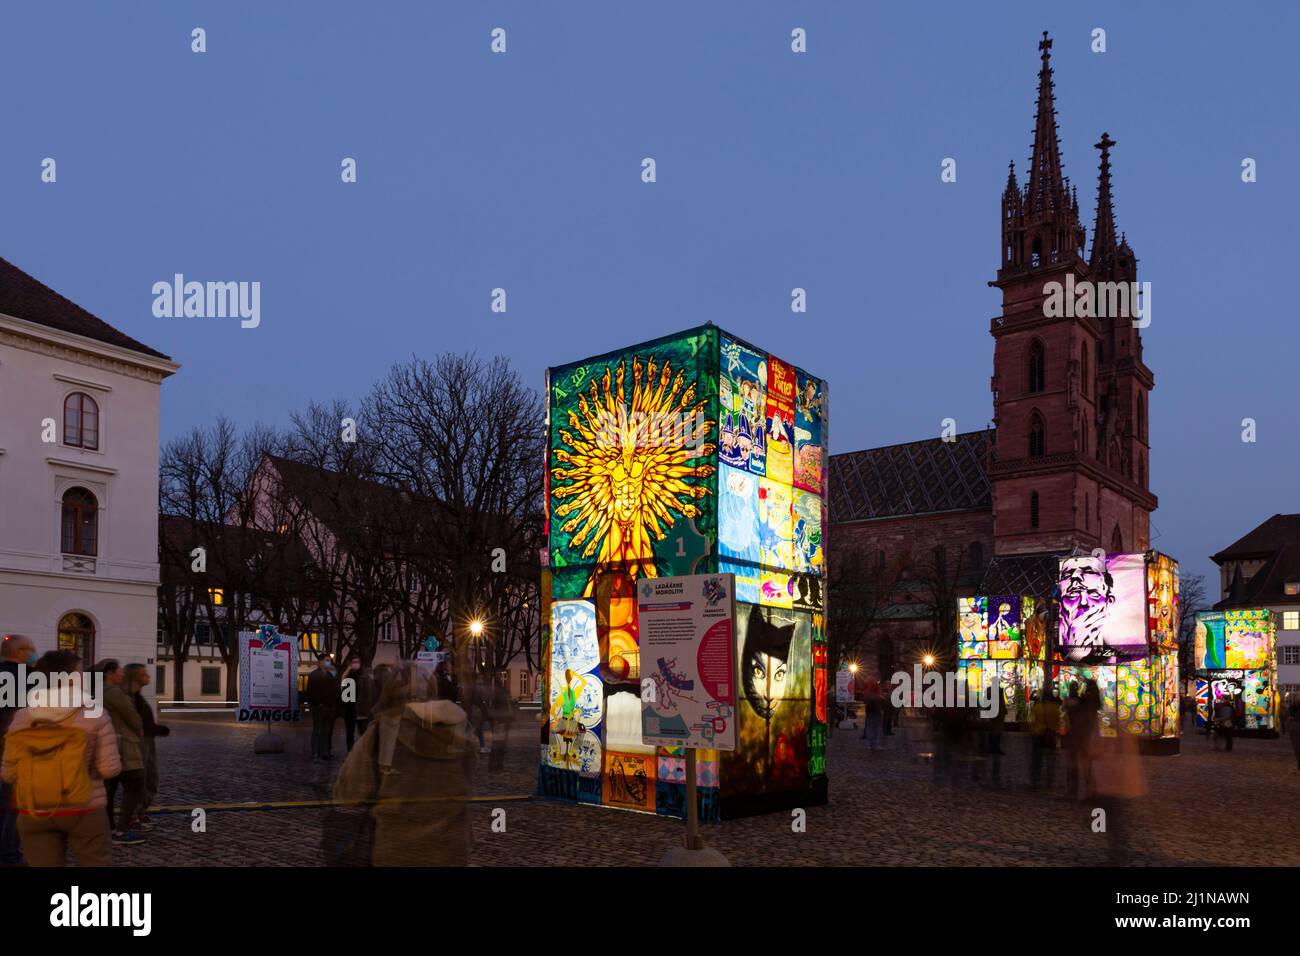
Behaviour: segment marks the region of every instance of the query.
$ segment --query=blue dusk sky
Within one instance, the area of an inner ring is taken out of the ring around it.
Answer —
[[[1299,327],[1290,285],[1300,259],[1297,8],[1280,4],[729,2],[117,2],[8,3],[0,14],[0,77],[8,103],[0,148],[0,255],[184,367],[162,387],[163,440],[218,417],[279,425],[310,399],[357,398],[395,361],[451,350],[505,355],[540,391],[544,368],[712,321],[830,380],[833,453],[936,436],[950,416],[962,432],[986,427],[991,416],[992,316],[998,312],[999,199],[1011,158],[1023,175],[1031,144],[1040,32],[1051,31],[1062,153],[1091,234],[1099,134],[1112,135],[1116,214],[1154,291],[1145,357],[1157,380],[1151,403],[1152,542],[1193,573],[1213,571],[1208,556],[1275,512],[1295,511],[1300,445],[1295,436]],[[236,319],[155,318],[151,286],[178,273],[199,281],[260,281],[261,326],[243,330]],[[791,315],[790,290],[807,289],[808,314]],[[792,28],[807,29],[808,53],[790,52]],[[358,183],[341,183],[342,158],[357,159]],[[57,159],[57,184],[39,181],[43,158]],[[490,312],[492,288],[506,288],[508,312]],[[1258,183],[1241,182],[1242,158],[1258,161]],[[490,53],[490,31],[506,29],[507,53]],[[939,181],[943,158],[957,159],[957,183]],[[207,30],[207,53],[191,53],[192,28]],[[658,182],[641,183],[642,158],[656,159]],[[1244,417],[1258,421],[1258,442],[1241,442]],[[1090,51],[1093,28],[1106,29],[1107,52]]]

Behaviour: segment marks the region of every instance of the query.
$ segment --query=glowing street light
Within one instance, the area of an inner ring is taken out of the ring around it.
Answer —
[[[927,667],[933,666],[935,662],[935,657],[931,654],[925,654],[922,660],[923,664]]]
[[[859,669],[857,663],[852,663],[848,666],[851,673],[856,674]]]
[[[470,622],[469,629],[472,636],[476,638],[481,636],[485,627],[481,620],[476,618]]]

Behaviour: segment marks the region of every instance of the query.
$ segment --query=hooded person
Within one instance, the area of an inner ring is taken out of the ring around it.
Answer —
[[[421,678],[418,667],[400,666],[386,682],[369,728],[346,758],[335,785],[334,799],[345,802],[376,802],[367,810],[373,823],[373,863],[377,866],[467,866],[470,838],[468,806],[477,754],[465,711],[457,703],[430,695],[430,682]]]
[[[109,822],[104,809],[107,803],[104,781],[120,772],[116,735],[110,719],[103,711],[91,716],[93,699],[85,690],[79,656],[67,651],[48,651],[37,664],[37,672],[45,677],[48,685],[31,691],[28,707],[17,712],[7,729],[0,778],[13,788],[18,819],[17,827],[26,861],[33,866],[64,866],[69,849],[78,866],[108,866],[111,862]]]

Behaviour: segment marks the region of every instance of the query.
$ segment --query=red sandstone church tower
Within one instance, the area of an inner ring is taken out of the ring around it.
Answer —
[[[1043,33],[1036,122],[1028,184],[1021,191],[1012,165],[1002,199],[1001,266],[992,285],[1003,291],[1002,313],[991,321],[995,345],[992,383],[995,433],[988,469],[992,490],[994,552],[1001,556],[1102,547],[1109,551],[1141,551],[1149,548],[1149,515],[1158,505],[1148,488],[1148,395],[1155,381],[1143,361],[1140,331],[1129,317],[1049,317],[1045,308],[1048,284],[1136,283],[1136,257],[1124,238],[1116,239],[1110,177],[1110,148],[1117,144],[1104,132],[1096,147],[1101,152],[1095,227],[1090,255],[1085,260],[1085,229],[1080,223],[1077,195],[1063,172],[1056,127],[1049,37]]]

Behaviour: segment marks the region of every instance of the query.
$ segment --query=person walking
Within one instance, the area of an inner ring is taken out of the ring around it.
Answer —
[[[882,714],[883,736],[893,736],[898,717],[897,711],[890,693],[886,692],[882,694]]]
[[[866,740],[867,750],[882,750],[881,737],[883,718],[883,703],[882,696],[878,682],[873,678],[868,682],[864,694],[864,721],[862,739]]]
[[[490,720],[491,690],[494,680],[490,680],[484,675],[479,675],[474,684],[471,695],[471,719],[474,726],[479,743],[479,754],[488,753],[485,736]]]
[[[1079,788],[1078,799],[1083,800],[1091,799],[1094,792],[1093,764],[1100,732],[1101,697],[1099,688],[1095,680],[1088,679],[1081,694],[1078,714],[1080,718],[1079,737],[1076,743],[1076,758],[1079,764],[1078,775]]]
[[[461,692],[460,685],[453,668],[450,657],[445,657],[438,665],[435,673],[436,683],[436,693],[438,699],[461,703]]]
[[[1000,684],[997,689],[997,708],[995,713],[987,719],[987,752],[991,760],[991,783],[995,788],[1001,786],[1000,775],[1002,758],[1005,753],[1002,747],[1002,742],[1006,721],[1006,712],[1007,702]]]
[[[1149,793],[1139,754],[1137,738],[1121,731],[1108,747],[1098,749],[1093,772],[1095,792],[1098,805],[1105,813],[1104,822],[1109,841],[1108,863],[1113,866],[1127,865],[1129,858],[1129,835],[1135,803]]]
[[[318,653],[315,667],[308,676],[306,692],[311,705],[312,720],[311,753],[312,759],[325,760],[332,759],[332,744],[333,728],[341,703],[340,685],[332,673],[328,656]]]
[[[429,699],[429,682],[420,679],[416,668],[403,665],[394,670],[377,705],[374,721],[341,767],[333,792],[336,800],[350,803],[376,801],[367,811],[373,820],[373,864],[377,866],[468,866],[471,832],[467,807],[477,759],[465,710],[450,699]]]
[[[1221,739],[1227,752],[1231,752],[1233,748],[1233,743],[1235,716],[1235,709],[1232,699],[1226,694],[1218,699],[1215,706],[1215,730],[1216,734],[1215,749],[1219,749],[1218,742]]]
[[[116,733],[121,770],[118,780],[109,789],[106,807],[113,845],[122,846],[138,845],[146,842],[144,836],[130,827],[143,809],[145,782],[143,744],[144,724],[126,685],[126,672],[115,659],[103,661],[98,669],[103,673],[105,686],[104,706]],[[114,810],[114,799],[119,789],[122,796],[120,809]]]
[[[374,677],[358,657],[352,656],[345,668],[343,680],[340,688],[342,712],[345,725],[346,745],[348,752],[353,748],[355,739],[364,734],[369,721],[376,694]]]
[[[144,771],[142,800],[136,820],[127,829],[148,832],[152,827],[152,822],[147,815],[147,809],[156,799],[159,788],[159,767],[155,738],[169,736],[170,728],[157,722],[152,708],[142,691],[151,681],[147,667],[139,662],[125,665],[123,686],[130,696],[141,719],[143,730],[141,743]]]
[[[1297,771],[1300,772],[1300,703],[1290,705],[1289,709],[1288,732],[1297,764]]]
[[[29,668],[35,664],[37,657],[34,644],[29,638],[19,635],[4,635],[0,642],[0,680],[9,683],[13,689],[13,698],[0,693],[0,759],[3,759],[3,738],[9,726],[25,702],[27,688],[19,679],[19,664]],[[19,866],[24,862],[17,826],[19,816],[13,808],[13,793],[10,784],[0,782],[0,867]]]
[[[1078,794],[1079,764],[1078,750],[1081,739],[1080,729],[1084,719],[1080,712],[1082,703],[1079,697],[1079,689],[1077,683],[1072,683],[1069,688],[1066,701],[1063,706],[1064,716],[1064,728],[1061,741],[1065,760],[1065,788],[1067,798],[1073,798]]]
[[[1055,778],[1056,752],[1060,736],[1061,709],[1050,684],[1034,701],[1031,712],[1031,744],[1030,783],[1031,789],[1037,790],[1044,781],[1049,792],[1054,786]]]
[[[105,712],[93,716],[87,711],[81,659],[70,651],[49,651],[39,659],[35,669],[46,677],[47,685],[30,693],[30,706],[15,714],[5,735],[0,779],[14,791],[22,853],[32,867],[64,866],[70,850],[77,866],[107,867],[111,864],[110,828],[105,813],[107,799],[103,781],[119,774],[120,765],[114,728]]]
[[[513,721],[514,711],[504,679],[497,679],[492,683],[489,710],[491,725],[490,733],[491,737],[489,763],[489,770],[500,770],[504,768],[504,761],[508,740],[510,727]]]

